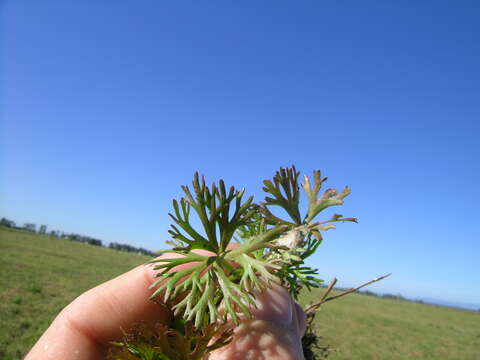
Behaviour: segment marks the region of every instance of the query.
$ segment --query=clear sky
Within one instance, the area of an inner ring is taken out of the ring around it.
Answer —
[[[393,276],[370,289],[415,297],[426,296],[455,301],[480,303],[479,270],[480,240],[479,222],[480,138],[480,7],[477,1],[424,1],[408,2],[362,1],[323,2],[315,1],[30,1],[14,0],[2,4],[0,183],[0,214],[16,221],[46,224],[51,228],[154,249],[164,248],[172,199],[181,196],[180,184],[188,184],[195,170],[204,173],[209,181],[223,178],[261,199],[261,180],[270,177],[279,166],[295,164],[304,174],[320,168],[329,178],[328,187],[350,186],[353,190],[344,207],[333,211],[359,218],[359,224],[344,224],[325,234],[325,241],[312,261],[327,281],[337,275],[340,286],[350,286],[392,271]]]

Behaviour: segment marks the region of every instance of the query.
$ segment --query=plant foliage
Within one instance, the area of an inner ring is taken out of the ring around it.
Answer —
[[[313,171],[313,182],[305,175],[301,187],[298,180],[300,174],[293,165],[289,168],[280,168],[271,180],[265,180],[263,189],[266,194],[264,201],[258,204],[253,202],[253,197],[244,198],[244,191],[231,186],[228,191],[223,181],[207,186],[204,178],[195,173],[191,189],[187,186],[181,186],[185,196],[179,200],[173,200],[173,213],[169,214],[173,222],[170,229],[172,249],[161,250],[162,256],[152,261],[157,272],[152,288],[156,288],[151,298],[160,298],[173,312],[176,319],[181,319],[186,325],[184,334],[173,329],[167,331],[169,340],[156,333],[164,357],[137,357],[144,359],[169,359],[169,347],[172,341],[191,350],[193,345],[185,342],[196,332],[202,332],[202,337],[208,337],[217,324],[225,324],[229,319],[238,324],[241,317],[251,317],[250,309],[256,305],[252,289],[268,287],[273,282],[285,285],[296,298],[302,287],[319,287],[318,270],[305,265],[305,261],[317,250],[323,239],[321,233],[335,227],[334,223],[348,221],[356,222],[356,218],[345,218],[337,214],[325,221],[314,221],[321,212],[329,207],[343,204],[344,198],[351,193],[347,186],[341,193],[329,188],[320,196],[320,189],[327,178],[322,178],[320,171]],[[139,345],[127,346],[125,341],[120,347],[124,353],[134,357]],[[309,205],[307,211],[303,216],[300,208],[302,187]],[[282,208],[288,216],[287,220],[273,213],[272,207]]]
[[[218,321],[225,321],[228,316],[238,323],[238,312],[250,317],[249,306],[254,306],[254,299],[248,290],[254,286],[265,287],[271,281],[276,279],[272,273],[276,266],[268,260],[249,257],[252,252],[268,247],[268,243],[286,230],[285,226],[279,225],[271,228],[260,235],[251,237],[235,249],[230,249],[234,235],[238,230],[255,224],[256,212],[252,196],[243,202],[244,190],[237,190],[232,186],[227,193],[224,181],[220,181],[218,187],[214,182],[210,188],[205,183],[196,172],[193,182],[193,194],[187,185],[182,187],[186,196],[179,201],[173,200],[174,214],[169,214],[176,225],[171,225],[170,233],[175,241],[173,249],[163,251],[163,253],[175,254],[175,257],[164,256],[154,260],[156,270],[162,270],[157,274],[158,278],[152,286],[158,288],[151,297],[162,296],[164,302],[170,302],[175,315],[181,316],[188,321],[193,321],[197,328]],[[193,207],[203,228],[203,232],[198,231],[191,224],[189,216]],[[223,315],[218,311],[220,304],[226,309]],[[235,269],[234,264],[240,266],[240,272]]]
[[[291,168],[282,168],[277,172],[272,180],[265,180],[263,190],[269,195],[261,205],[259,209],[268,224],[283,224],[289,226],[289,231],[276,241],[278,248],[276,252],[271,253],[266,257],[271,257],[281,259],[282,269],[276,273],[284,285],[288,287],[292,295],[296,298],[302,286],[309,288],[319,286],[322,282],[317,276],[319,271],[305,265],[305,260],[315,252],[323,240],[321,232],[335,228],[334,222],[346,221],[357,222],[356,218],[344,218],[338,214],[334,214],[330,220],[317,222],[313,221],[319,213],[331,206],[342,205],[344,198],[350,194],[350,190],[347,186],[340,194],[335,189],[327,189],[319,199],[319,194],[322,184],[328,179],[321,177],[320,171],[313,171],[313,185],[305,174],[302,186],[308,201],[308,211],[302,218],[300,208],[300,187],[298,183],[299,173],[293,165]],[[284,209],[291,219],[285,220],[273,214],[268,206],[278,206]]]
[[[201,360],[208,353],[224,346],[230,342],[233,334],[233,330],[222,330],[215,324],[211,324],[202,329],[195,328],[191,323],[185,323],[175,329],[162,324],[157,324],[153,327],[142,324],[138,325],[132,332],[124,334],[124,338],[122,342],[114,343],[109,352],[107,359],[124,360]]]

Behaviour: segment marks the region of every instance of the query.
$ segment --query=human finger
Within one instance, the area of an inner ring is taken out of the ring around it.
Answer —
[[[151,267],[140,266],[92,289],[79,296],[61,312],[27,355],[25,360],[49,359],[76,360],[88,360],[103,359],[108,342],[120,338],[122,334],[122,329],[128,329],[140,321],[168,323],[170,319],[170,312],[165,308],[146,299],[152,294],[148,287],[154,279],[154,273]]]

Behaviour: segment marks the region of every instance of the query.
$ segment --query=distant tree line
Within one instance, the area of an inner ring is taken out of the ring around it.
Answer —
[[[3,216],[0,220],[0,226],[11,228],[16,228],[16,224],[15,222],[8,219],[4,217]]]
[[[139,248],[126,244],[122,244],[114,242],[111,242],[108,247],[112,249],[118,250],[121,251],[132,252],[149,256],[155,256],[158,255],[149,250],[143,248]]]
[[[92,245],[99,246],[103,246],[102,241],[88,236],[85,236],[77,234],[67,234],[61,233],[63,234],[59,237],[65,238],[72,241],[76,241],[89,244]]]
[[[80,242],[96,246],[104,247],[102,240],[97,239],[95,238],[74,233],[65,233],[58,230],[51,230],[48,234],[53,237],[62,238],[67,240]],[[22,226],[17,226],[15,222],[4,217],[0,218],[0,227],[4,227],[37,233],[46,235],[47,233],[47,225],[40,225],[38,233],[36,224],[30,223],[26,223]],[[108,248],[114,249],[120,251],[130,252],[150,256],[155,256],[158,254],[143,248],[139,248],[126,244],[122,244],[113,242],[108,245]]]
[[[424,302],[421,300],[416,300],[407,298],[400,294],[392,294],[390,293],[378,294],[372,291],[368,290],[363,290],[365,291],[358,291],[358,293],[365,295],[378,297],[389,298],[389,299],[406,301],[422,303]]]
[[[421,299],[415,299],[409,298],[404,296],[399,293],[396,294],[388,293],[379,294],[370,290],[357,290],[356,293],[363,295],[371,296],[376,297],[409,302],[429,305],[433,306],[437,306],[450,307],[458,309],[465,311],[473,311],[480,312],[480,309],[475,310],[470,308],[466,308],[462,307],[445,305],[427,302]],[[345,288],[334,287],[337,290],[344,291],[349,289]],[[326,288],[326,285],[322,285],[322,287]]]
[[[386,293],[382,294],[377,293],[370,290],[358,290],[354,292],[358,294],[364,295],[382,298],[386,298],[396,300],[411,302],[420,303],[424,303],[424,301],[420,299],[412,299],[405,297],[399,293],[397,294]],[[339,287],[335,287],[335,289],[341,291],[345,291],[349,290],[349,288]],[[327,288],[327,285],[323,285],[320,287]]]

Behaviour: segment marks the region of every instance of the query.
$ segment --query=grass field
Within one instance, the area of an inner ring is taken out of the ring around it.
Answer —
[[[0,360],[21,359],[59,311],[82,292],[143,262],[148,258],[136,255],[45,236],[0,228]],[[328,359],[480,359],[480,313],[471,312],[356,294],[326,304],[316,319],[316,325],[325,342],[335,349]],[[302,303],[318,298],[323,290],[303,296]]]
[[[23,232],[0,229],[0,360],[21,359],[61,309],[81,293],[146,261],[146,257],[71,241]]]
[[[316,326],[321,336],[325,338],[325,342],[335,349],[328,359],[455,359],[459,360],[480,359],[480,313],[466,311],[417,303],[382,298],[357,294],[351,294],[336,300],[326,303],[316,319]],[[303,297],[302,302],[318,297],[313,293]]]

